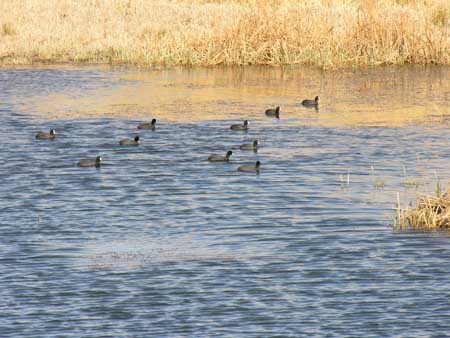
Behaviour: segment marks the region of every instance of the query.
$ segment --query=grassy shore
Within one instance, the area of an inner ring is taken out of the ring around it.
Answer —
[[[132,64],[143,66],[199,65],[203,66],[260,64],[267,65],[310,64],[327,69],[347,67],[410,63],[450,65],[450,1],[446,0],[271,0],[197,0],[191,1],[169,0],[11,0],[0,2],[0,65],[17,64],[29,64],[39,62],[106,62]]]

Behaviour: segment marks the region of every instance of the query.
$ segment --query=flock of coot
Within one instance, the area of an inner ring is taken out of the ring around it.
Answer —
[[[80,167],[99,167],[102,163],[103,159],[102,156],[98,156],[94,159],[82,159],[76,164]],[[208,157],[208,161],[213,162],[228,162],[232,154],[231,149],[224,155],[212,155]],[[243,165],[238,167],[238,171],[245,172],[254,172],[259,173],[260,161],[256,161],[255,165]],[[36,139],[47,140],[55,139],[57,134],[55,130],[51,129],[49,133],[40,131],[36,135]],[[133,139],[123,139],[119,141],[119,145],[124,146],[139,146],[139,136],[137,136]],[[232,124],[230,127],[231,130],[246,131],[249,129],[249,121],[245,120],[242,124]],[[152,119],[152,122],[145,122],[138,125],[136,129],[147,129],[156,130],[156,119]],[[239,145],[239,149],[244,150],[252,150],[256,152],[259,144],[258,140],[254,140],[253,143]],[[314,100],[307,99],[302,101],[302,105],[308,107],[313,107],[317,108],[318,106],[319,97],[317,95]],[[265,112],[265,116],[279,118],[280,116],[280,107],[276,107],[275,109],[267,109]]]

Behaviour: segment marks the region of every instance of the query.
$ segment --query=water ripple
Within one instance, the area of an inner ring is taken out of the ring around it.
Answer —
[[[111,80],[128,73],[124,70],[66,69],[12,69],[0,71],[0,141],[2,145],[0,217],[1,228],[0,325],[1,337],[187,337],[263,337],[334,336],[438,336],[450,330],[446,314],[450,309],[446,296],[450,295],[449,236],[445,233],[395,232],[390,228],[398,192],[403,201],[414,197],[416,185],[404,185],[415,180],[418,190],[433,189],[437,179],[445,183],[449,178],[448,131],[446,125],[413,125],[392,128],[315,125],[314,118],[294,113],[279,121],[256,116],[248,133],[232,133],[228,126],[237,121],[237,110],[258,108],[262,97],[221,97],[198,103],[212,110],[233,109],[233,114],[191,123],[159,121],[156,131],[137,131],[138,117],[74,117],[69,114],[65,119],[43,119],[22,110],[28,96],[67,93],[77,98],[97,88],[114,88],[125,83]],[[221,154],[241,143],[261,140],[261,147],[257,153],[235,150],[230,163],[208,163],[209,154]],[[422,70],[417,78],[415,95],[428,95],[427,85],[434,82],[433,71]],[[78,168],[77,160],[101,154],[108,165],[97,168]],[[337,119],[341,106],[325,102],[318,113],[300,110],[301,114],[320,114]],[[238,173],[237,166],[261,160],[260,175]],[[56,128],[59,137],[52,141],[35,141],[36,131]],[[183,90],[197,94],[205,88],[200,70],[198,84],[190,76]],[[119,147],[118,140],[140,134],[143,143],[137,147]],[[353,99],[345,98],[338,102],[357,106],[363,98],[376,104],[375,98],[357,93]],[[347,94],[352,85],[349,79],[341,79],[335,90]],[[300,109],[295,100],[285,101],[287,109]],[[363,81],[368,74],[353,74],[355,81]],[[131,103],[114,106],[116,110],[134,107]],[[373,96],[386,97],[382,87]],[[188,107],[196,103],[185,97]],[[213,87],[224,87],[219,80]],[[180,105],[166,106],[178,110]]]

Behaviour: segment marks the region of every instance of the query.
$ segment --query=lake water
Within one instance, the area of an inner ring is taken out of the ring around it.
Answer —
[[[428,67],[383,68],[329,73],[300,68],[269,68],[166,70],[143,71],[121,67],[54,67],[1,69],[0,74],[0,227],[0,337],[266,337],[333,336],[379,337],[396,336],[436,336],[450,333],[450,236],[445,232],[393,231],[396,203],[414,201],[417,192],[434,191],[438,182],[446,189],[450,178],[450,68]],[[97,168],[78,168],[77,160],[102,155],[107,165]],[[206,160],[210,154],[223,154],[232,147],[234,152],[229,163],[210,163]],[[260,175],[237,172],[237,166],[256,162],[261,161]],[[262,144],[257,153],[235,149],[236,145],[258,139]],[[320,95],[319,110],[303,108],[300,100]],[[119,139],[141,135],[139,147],[119,147]],[[36,131],[57,130],[56,140],[35,140]],[[231,131],[228,125],[250,119],[249,132]],[[137,123],[158,119],[156,131],[136,129]],[[281,119],[265,118],[264,109],[281,106]]]

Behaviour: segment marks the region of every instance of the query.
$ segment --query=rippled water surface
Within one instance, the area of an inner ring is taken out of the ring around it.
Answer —
[[[437,181],[446,187],[450,177],[450,154],[449,139],[450,69],[409,67],[321,74],[313,70],[252,68],[241,69],[141,71],[123,68],[45,68],[0,70],[0,223],[2,234],[0,238],[0,337],[190,337],[407,336],[435,336],[450,333],[450,239],[447,233],[396,232],[391,229],[397,200],[406,203],[415,198],[417,191],[434,191]],[[99,168],[78,168],[77,160],[102,155],[106,165]],[[260,175],[237,172],[238,165],[262,161]],[[231,163],[207,163],[209,154],[222,154],[233,148]],[[137,147],[119,147],[118,139],[140,135],[142,143]],[[262,143],[258,153],[239,150],[235,146],[258,139]],[[300,106],[301,99],[321,96],[319,111]],[[249,132],[232,132],[228,125],[250,119]],[[35,140],[36,131],[57,130],[56,140]],[[137,123],[158,118],[157,130],[136,130]],[[281,120],[264,117],[264,109],[281,105]]]

